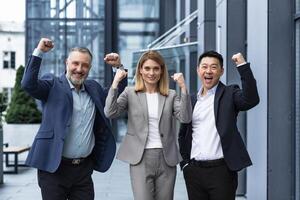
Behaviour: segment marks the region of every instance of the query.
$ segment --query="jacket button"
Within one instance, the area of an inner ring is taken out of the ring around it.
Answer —
[[[165,135],[161,134],[159,135],[162,137]]]

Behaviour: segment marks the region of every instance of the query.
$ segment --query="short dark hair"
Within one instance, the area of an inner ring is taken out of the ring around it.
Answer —
[[[91,63],[93,58],[92,54],[88,48],[84,47],[74,47],[70,49],[69,54],[70,56],[70,52],[71,53],[75,51],[83,53],[87,53],[90,57],[91,59]]]
[[[212,57],[218,59],[221,66],[223,69],[223,59],[222,55],[215,51],[212,50],[208,51],[207,51],[203,53],[199,56],[198,63],[198,67],[201,61],[204,57]]]

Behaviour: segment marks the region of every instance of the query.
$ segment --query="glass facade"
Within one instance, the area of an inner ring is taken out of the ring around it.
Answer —
[[[190,73],[190,70],[189,65],[186,65],[186,59],[192,57],[189,55],[197,54],[197,42],[193,42],[195,43],[191,43],[173,46],[167,47],[166,48],[154,49],[156,50],[161,54],[164,59],[168,69],[169,76],[170,76],[177,72],[181,72],[184,73],[187,84],[190,85],[188,81],[187,80],[192,77],[197,76],[194,70]],[[134,71],[140,56],[147,50],[142,50],[144,51],[139,51],[134,53],[133,56],[133,60],[132,65]],[[170,78],[169,82],[170,84],[170,88],[179,90],[179,89],[174,81]],[[187,74],[191,74],[190,75],[190,77],[187,77]],[[194,85],[195,83],[196,82],[191,83]]]
[[[92,52],[94,56],[93,64],[89,77],[97,80],[103,84],[104,82],[104,65],[103,60],[105,49],[104,36],[105,18],[105,1],[97,0],[26,0],[26,7],[27,12],[26,19],[26,56],[28,57],[33,51],[41,37],[46,37],[50,38],[54,41],[55,45],[54,49],[44,57],[43,63],[45,67],[41,71],[42,74],[49,72],[59,75],[65,71],[63,62],[67,56],[69,49],[75,46],[81,46],[88,47]],[[143,49],[157,37],[159,33],[159,22],[160,0],[119,0],[117,9],[118,11],[118,33],[117,38],[112,38],[113,42],[116,43],[124,65],[130,67],[132,60],[132,52],[138,50]],[[115,13],[107,13],[112,16]],[[129,68],[129,76],[132,74]]]
[[[49,72],[58,75],[64,73],[65,69],[64,62],[68,54],[69,49],[75,46],[83,46],[89,48],[94,56],[89,78],[97,80],[101,84],[109,83],[110,75],[105,69],[103,59],[105,52],[114,50],[120,54],[122,59],[122,63],[129,69],[129,83],[133,76],[133,72],[131,68],[132,58],[132,52],[143,49],[155,39],[158,37],[160,30],[160,0],[116,0],[112,1],[96,0],[26,0],[26,57],[28,58],[37,45],[40,38],[45,37],[52,39],[54,42],[54,49],[49,52],[44,56],[41,71],[41,75]],[[115,24],[117,26],[116,33],[111,33],[111,35],[105,35],[110,33],[108,30],[114,31]],[[119,128],[117,136],[120,135]],[[118,124],[119,127],[125,124]]]
[[[26,23],[26,56],[28,57],[33,51],[41,37],[51,38],[54,42],[54,49],[43,57],[43,66],[41,70],[41,74],[49,72],[59,75],[64,72],[65,68],[64,61],[68,54],[69,49],[76,46],[81,46],[89,48],[93,54],[93,62],[89,77],[98,81],[103,84],[104,80],[104,64],[103,60],[104,54],[104,1],[94,0],[71,0],[67,1],[63,0],[27,0],[26,8],[27,12]]]
[[[132,59],[132,54],[133,52],[141,49],[145,49],[148,44],[158,37],[159,31],[159,0],[119,0],[118,3],[119,18],[118,21],[118,33],[119,31],[118,39],[119,43],[118,44],[119,52],[121,56],[124,65],[129,68],[129,80],[132,80],[134,72],[131,67]]]

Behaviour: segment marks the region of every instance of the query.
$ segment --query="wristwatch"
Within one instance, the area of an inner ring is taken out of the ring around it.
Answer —
[[[116,67],[116,69],[119,69],[124,70],[124,67],[122,63],[121,65]]]

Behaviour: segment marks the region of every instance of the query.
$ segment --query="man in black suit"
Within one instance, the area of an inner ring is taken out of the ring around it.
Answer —
[[[250,68],[250,64],[245,62],[244,56],[240,53],[233,55],[232,59],[237,66],[237,69],[241,77],[242,89],[237,85],[230,85],[226,86],[219,80],[224,71],[222,55],[214,51],[209,51],[204,53],[199,57],[197,71],[198,76],[202,82],[202,86],[197,95],[192,96],[193,114],[191,123],[187,124],[181,124],[179,135],[179,142],[180,150],[183,160],[180,164],[184,174],[189,200],[234,200],[237,187],[237,171],[251,165],[251,161],[236,124],[239,111],[245,111],[250,109],[259,103],[259,98],[255,79]]]

